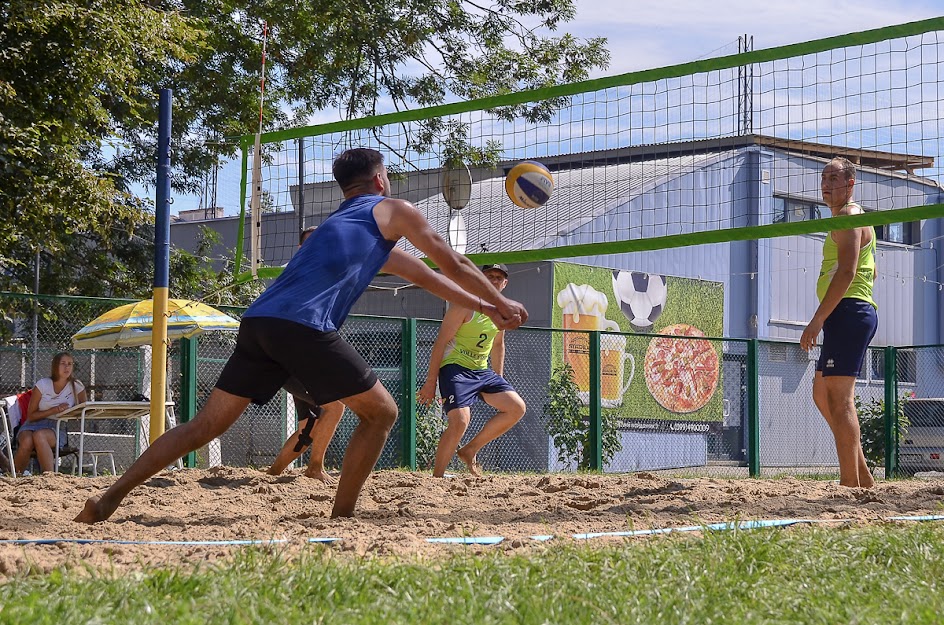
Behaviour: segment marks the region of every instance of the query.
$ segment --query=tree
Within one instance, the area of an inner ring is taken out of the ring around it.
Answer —
[[[579,397],[579,388],[574,379],[574,372],[571,366],[565,363],[562,367],[555,369],[548,384],[548,398],[544,408],[545,427],[557,450],[559,460],[565,463],[574,463],[581,469],[590,469],[590,450],[589,421]],[[615,412],[604,410],[602,414],[602,445],[601,454],[604,467],[622,448],[618,426],[619,418]]]
[[[7,269],[25,266],[39,250],[57,260],[67,248],[88,250],[127,238],[129,229],[147,220],[144,204],[127,192],[123,179],[134,179],[135,171],[122,166],[120,158],[108,158],[110,148],[102,142],[108,137],[125,133],[151,134],[153,90],[162,81],[161,69],[193,61],[199,32],[176,14],[121,0],[91,0],[79,6],[57,1],[42,3],[15,0],[0,7],[0,217],[6,227],[0,230],[0,265]],[[88,246],[70,246],[75,236],[87,237]],[[89,275],[96,275],[92,265],[84,267]]]
[[[877,467],[884,465],[886,452],[885,437],[885,404],[883,399],[873,398],[863,402],[857,394],[854,401],[859,421],[863,451],[867,463],[873,474]],[[904,413],[905,397],[900,397],[897,403],[895,415],[896,422],[895,445],[901,444],[910,425],[910,421]]]
[[[0,233],[0,266],[23,266],[41,249],[54,256],[66,248],[72,235],[97,232],[100,244],[113,253],[112,243],[148,220],[149,203],[128,193],[131,183],[154,185],[156,154],[157,90],[173,88],[172,183],[175,192],[196,192],[220,156],[234,156],[238,146],[225,138],[252,133],[258,126],[262,23],[268,23],[265,113],[267,131],[302,124],[315,112],[335,108],[346,118],[377,113],[383,100],[398,109],[529,89],[586,78],[592,69],[606,66],[609,58],[602,39],[582,41],[569,35],[543,36],[574,16],[575,0],[494,0],[487,6],[471,0],[301,0],[289,3],[269,0],[88,0],[84,2],[13,0],[0,6],[0,215],[9,226]],[[445,141],[452,154],[466,155],[461,126],[429,127],[428,141]],[[552,101],[500,111],[502,115],[544,120],[563,101]],[[494,159],[496,146],[487,146],[471,159]],[[90,265],[85,272],[94,276],[102,267]]]
[[[203,225],[200,229],[200,238],[195,255],[175,247],[172,251],[170,262],[170,272],[174,280],[172,288],[175,297],[196,299],[212,305],[247,306],[259,296],[266,286],[260,281],[237,282],[234,277],[234,259],[230,257],[223,258],[223,267],[216,272],[212,268],[218,259],[209,256],[210,251],[219,245],[221,238],[217,232]]]

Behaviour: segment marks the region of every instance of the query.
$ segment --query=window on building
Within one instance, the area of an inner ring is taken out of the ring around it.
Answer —
[[[819,203],[791,198],[775,196],[773,200],[774,223],[782,223],[804,221],[822,218],[829,216],[829,211],[827,207]]]
[[[914,350],[903,349],[897,351],[896,360],[897,379],[898,383],[915,384],[917,372],[917,356]],[[881,381],[885,379],[885,353],[883,349],[869,349],[867,361],[863,365],[863,370],[860,374],[860,378],[875,381]],[[870,372],[865,371],[866,364],[870,366]]]
[[[773,211],[774,223],[785,223],[827,218],[831,215],[829,208],[823,204],[815,202],[780,196],[773,196]],[[891,224],[875,227],[877,240],[908,245],[917,245],[920,241],[920,222],[908,222]]]
[[[920,222],[908,222],[891,224],[875,227],[876,233],[878,240],[909,245],[917,245],[920,241]]]

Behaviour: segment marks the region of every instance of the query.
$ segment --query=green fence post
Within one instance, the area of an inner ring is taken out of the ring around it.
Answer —
[[[602,450],[602,416],[601,393],[601,335],[599,331],[590,331],[589,336],[589,427],[588,431],[589,443],[589,462],[591,470],[603,471]]]
[[[747,378],[748,446],[747,453],[748,457],[749,473],[750,477],[760,477],[760,461],[759,400],[759,339],[749,339],[747,349]]]
[[[180,369],[181,375],[180,398],[180,423],[189,422],[196,415],[197,379],[197,339],[183,338],[180,342]],[[184,465],[189,468],[196,467],[196,452],[190,452],[184,458]]]
[[[884,350],[884,420],[885,462],[885,475],[887,479],[897,474],[898,470],[898,442],[899,438],[897,412],[898,395],[897,388],[897,349],[893,346],[886,346]]]
[[[416,349],[416,319],[410,318],[402,320],[401,345],[401,370],[402,390],[401,411],[402,445],[402,466],[408,467],[413,471],[417,470],[416,449],[416,410],[417,406],[416,397],[417,375],[416,368],[417,364]]]

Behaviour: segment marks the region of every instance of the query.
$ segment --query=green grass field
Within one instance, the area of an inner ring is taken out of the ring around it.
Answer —
[[[457,547],[455,556],[428,561],[345,556],[330,548],[314,547],[290,558],[277,552],[257,549],[240,550],[230,563],[191,570],[145,570],[141,572],[76,570],[17,576],[0,585],[0,623],[162,623],[362,623],[366,624],[431,623],[700,623],[941,623],[944,610],[944,526],[935,523],[858,527],[813,527],[667,536],[626,541],[549,544],[526,553],[503,553],[500,547]]]

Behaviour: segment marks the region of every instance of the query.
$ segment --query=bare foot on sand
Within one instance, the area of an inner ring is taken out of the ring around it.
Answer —
[[[113,513],[118,506],[106,506],[102,501],[100,496],[94,496],[87,500],[83,510],[75,517],[74,521],[90,524],[107,520]]]
[[[475,477],[482,477],[481,468],[476,459],[475,455],[470,456],[464,448],[460,448],[457,452],[457,457],[466,464],[471,475]]]
[[[315,468],[309,467],[304,474],[306,477],[318,480],[327,485],[332,485],[335,479],[321,468]]]

